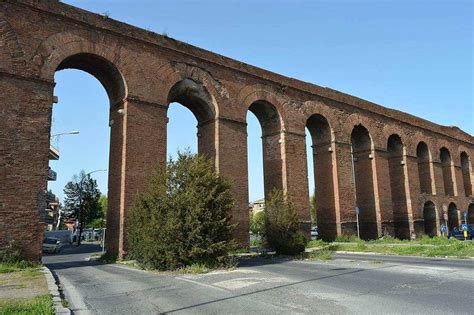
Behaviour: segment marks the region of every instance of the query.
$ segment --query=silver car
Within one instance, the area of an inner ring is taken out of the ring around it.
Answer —
[[[42,246],[43,252],[52,254],[60,252],[61,249],[63,245],[60,240],[55,238],[50,238],[48,237],[43,240],[43,244]]]

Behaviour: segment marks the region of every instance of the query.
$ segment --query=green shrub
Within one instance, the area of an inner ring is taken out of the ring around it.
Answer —
[[[252,241],[251,239],[250,246],[261,247],[262,247],[263,243],[262,240],[254,239]]]
[[[264,211],[260,211],[250,216],[250,230],[255,234],[259,234],[257,235],[263,234],[264,229],[265,225],[265,213]]]
[[[323,249],[309,253],[306,255],[308,259],[315,260],[329,260],[333,259],[332,252],[330,249]]]
[[[273,248],[278,254],[291,255],[295,255],[304,251],[307,243],[306,237],[302,233],[298,231],[298,223],[295,209],[288,197],[284,195],[282,191],[275,189],[271,194],[265,208],[265,219],[264,238],[269,247]]]
[[[181,268],[205,261],[208,264],[223,266],[231,263],[228,253],[237,248],[232,238],[234,227],[230,222],[230,211],[234,203],[230,191],[230,182],[215,174],[215,169],[211,161],[204,157],[191,154],[187,152],[183,153],[178,152],[178,157],[176,161],[170,159],[165,171],[159,171],[151,178],[148,190],[138,196],[134,208],[130,211],[128,223],[129,258],[134,259],[144,268],[164,270],[172,270]]]
[[[11,241],[5,246],[0,250],[0,263],[7,264],[15,264],[24,261],[25,259],[23,252],[19,246],[17,245],[15,241]]]

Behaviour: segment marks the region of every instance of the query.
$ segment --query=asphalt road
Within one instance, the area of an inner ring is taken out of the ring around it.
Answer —
[[[339,314],[353,313],[364,314],[444,314],[448,313],[463,314],[474,314],[474,260],[460,260],[434,259],[338,254],[333,261],[293,261],[278,259],[255,258],[242,260],[239,268],[232,271],[223,271],[200,275],[178,275],[143,271],[117,264],[102,264],[85,260],[100,247],[92,245],[84,245],[79,248],[66,248],[60,255],[44,256],[43,262],[58,275],[74,314],[157,314],[161,313],[186,314],[286,314],[326,313]]]

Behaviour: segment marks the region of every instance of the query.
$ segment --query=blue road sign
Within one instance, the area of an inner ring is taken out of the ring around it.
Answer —
[[[462,224],[462,230],[464,231],[468,231],[468,227],[467,224]]]
[[[355,208],[356,214],[357,215],[359,215],[360,211],[359,207],[357,207]]]

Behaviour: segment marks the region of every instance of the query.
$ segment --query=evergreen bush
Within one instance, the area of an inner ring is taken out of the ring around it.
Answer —
[[[280,190],[275,189],[272,192],[268,201],[265,206],[265,222],[264,237],[267,245],[275,250],[277,254],[292,255],[297,255],[304,251],[307,243],[307,239],[302,232],[298,231],[298,222],[296,212],[289,198]]]
[[[234,227],[230,222],[231,218],[230,211],[234,203],[230,191],[231,186],[229,181],[217,175],[211,161],[205,157],[192,154],[188,152],[179,152],[176,160],[170,159],[165,171],[159,171],[151,178],[148,190],[138,196],[136,203],[128,218],[128,236],[130,257],[146,268],[164,270],[173,270],[186,267],[195,264],[202,264],[208,266],[225,266],[232,262],[227,253],[236,249],[236,245],[232,238]]]

